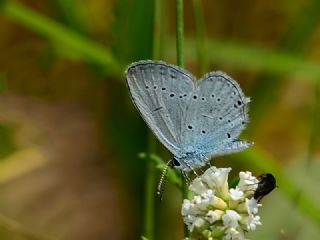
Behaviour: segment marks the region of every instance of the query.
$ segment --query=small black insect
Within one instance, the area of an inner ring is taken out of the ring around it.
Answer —
[[[258,177],[259,181],[258,186],[254,193],[253,197],[259,202],[260,202],[262,198],[276,188],[276,181],[275,177],[271,174],[269,173],[265,173],[267,174],[263,174]]]

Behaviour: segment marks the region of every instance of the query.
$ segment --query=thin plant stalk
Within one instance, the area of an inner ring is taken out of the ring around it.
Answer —
[[[149,130],[148,137],[148,157],[146,173],[145,190],[145,200],[144,223],[144,235],[149,239],[154,239],[155,219],[155,204],[156,196],[155,198],[156,180],[156,172],[153,161],[150,156],[157,151],[157,144],[154,135]],[[153,46],[152,59],[158,59],[160,55],[160,38],[161,30],[160,32],[161,26],[161,0],[154,0],[154,17],[153,40]]]
[[[195,24],[196,36],[196,43],[197,49],[198,61],[200,72],[201,76],[202,75],[206,72],[208,63],[206,56],[206,43],[204,18],[201,0],[193,0],[192,3],[193,3],[194,15]]]
[[[148,158],[146,171],[145,186],[145,200],[144,221],[144,228],[143,235],[149,239],[154,239],[155,213],[155,191],[156,187],[155,168],[153,163],[149,158],[150,155],[156,151],[156,143],[154,137],[151,132],[149,132],[148,137]]]
[[[183,0],[177,0],[176,3],[176,44],[177,58],[177,62],[178,66],[183,67],[184,67],[184,34],[183,13]],[[183,199],[188,198],[188,187],[186,182],[184,178],[183,180],[182,185],[182,191]],[[186,225],[184,225],[184,233],[185,237],[187,237],[189,233]]]
[[[184,33],[183,14],[183,0],[177,0],[176,3],[176,41],[177,61],[177,65],[183,68],[184,66]]]

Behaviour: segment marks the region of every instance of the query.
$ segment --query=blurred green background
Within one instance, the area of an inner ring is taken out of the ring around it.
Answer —
[[[149,131],[131,102],[125,83],[124,72],[125,66],[133,61],[156,57],[170,63],[176,64],[175,36],[176,18],[175,1],[165,0],[22,0],[18,1],[0,0],[0,239],[26,240],[65,239],[89,240],[110,239],[138,239],[143,232],[144,194],[147,161],[138,157],[138,153],[147,151]],[[320,13],[320,0],[249,1],[185,0],[184,4],[185,34],[185,64],[187,69],[199,77],[205,72],[218,69],[226,72],[239,82],[246,95],[251,97],[250,122],[242,137],[255,142],[255,146],[241,153],[214,159],[212,164],[222,167],[233,167],[233,177],[241,170],[251,170],[257,175],[269,171],[277,177],[279,187],[262,201],[261,216],[263,225],[247,237],[251,239],[318,239],[320,235],[320,160],[319,132],[320,116]],[[155,239],[182,239],[183,231],[180,209],[182,201],[180,191],[169,183],[162,203],[156,200]],[[157,152],[166,161],[170,156],[158,143]]]

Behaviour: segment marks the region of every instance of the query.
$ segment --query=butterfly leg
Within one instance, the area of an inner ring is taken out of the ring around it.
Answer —
[[[183,163],[194,173],[196,177],[199,177],[197,173],[187,161],[183,160]]]
[[[180,171],[183,177],[187,184],[188,185],[190,185],[190,178],[188,176],[185,171],[181,170]]]
[[[209,168],[213,174],[215,171],[215,170],[211,168],[213,167],[210,161],[210,159],[207,163],[207,164],[209,167]]]

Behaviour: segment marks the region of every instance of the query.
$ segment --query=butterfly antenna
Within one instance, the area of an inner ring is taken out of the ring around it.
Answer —
[[[167,164],[165,168],[162,173],[160,180],[157,187],[157,194],[159,195],[160,199],[161,202],[162,200],[164,191],[166,183],[166,177],[168,172],[168,168],[172,165],[172,159],[170,159]]]

